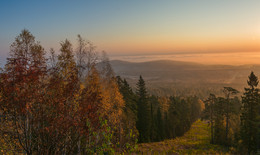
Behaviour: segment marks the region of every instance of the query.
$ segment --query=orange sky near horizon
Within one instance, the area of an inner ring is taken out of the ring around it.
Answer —
[[[135,54],[141,53],[146,54],[151,54],[156,53],[158,54],[180,52],[210,52],[208,53],[217,52],[237,52],[260,51],[260,17],[258,23],[258,19],[254,22],[258,24],[243,23],[239,25],[233,29],[227,26],[230,23],[223,23],[223,30],[217,30],[217,26],[207,26],[203,25],[199,28],[193,30],[192,26],[186,26],[187,28],[182,28],[178,27],[172,30],[168,26],[167,30],[157,29],[144,30],[136,32],[121,34],[114,34],[118,37],[110,38],[105,35],[104,34],[103,39],[98,39],[98,44],[101,45],[100,47],[113,54],[120,54],[124,53]]]
[[[222,53],[195,53],[193,52],[184,54],[182,53],[177,54],[173,54],[155,55],[157,54],[151,55],[147,55],[117,56],[111,56],[110,59],[113,60],[120,60],[132,62],[143,62],[148,61],[165,60],[182,61],[189,62],[193,62],[201,64],[212,65],[218,65],[216,64],[223,65],[232,65],[236,66],[243,65],[249,65],[260,64],[260,51],[256,52],[242,52]]]
[[[210,52],[208,53],[217,52],[225,52],[229,53],[236,52],[245,52],[260,51],[260,39],[249,40],[239,39],[235,38],[237,39],[218,40],[220,41],[207,40],[201,41],[203,40],[185,40],[171,41],[167,40],[163,41],[162,40],[158,41],[156,40],[144,41],[140,41],[136,40],[127,42],[120,42],[117,47],[113,46],[113,42],[107,45],[102,46],[107,50],[105,51],[113,51],[113,54],[118,54],[127,53],[131,55],[140,53],[141,50],[142,54],[153,54],[157,53],[164,54],[169,54],[177,52]]]
[[[4,61],[8,54],[10,45],[24,28],[29,30],[43,46],[47,52],[52,48],[59,52],[61,40],[69,39],[76,50],[76,37],[78,33],[85,39],[90,40],[96,46],[98,51],[106,51],[110,56],[131,55],[140,55],[184,54],[181,60],[186,61],[195,60],[204,63],[209,62],[223,63],[231,61],[242,64],[249,63],[254,57],[254,63],[257,62],[258,54],[260,51],[260,0],[220,0],[216,1],[194,0],[187,0],[183,1],[171,0],[157,1],[159,0],[142,1],[138,0],[124,1],[109,0],[99,1],[74,1],[64,0],[61,7],[59,1],[40,1],[27,2],[17,1],[0,1],[0,16],[2,20],[0,31],[0,61]],[[238,59],[244,59],[244,61],[233,59],[233,53],[240,53]],[[210,54],[206,57],[200,58],[195,53],[199,53]],[[188,58],[184,56],[188,53],[194,53],[194,58]],[[218,62],[215,58],[218,57]]]

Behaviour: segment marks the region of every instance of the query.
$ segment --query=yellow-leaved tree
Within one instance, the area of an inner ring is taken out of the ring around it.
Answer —
[[[123,109],[125,105],[124,102],[123,97],[120,92],[118,86],[116,79],[115,74],[111,66],[108,58],[105,52],[103,52],[102,55],[100,64],[101,68],[100,70],[102,79],[102,83],[104,87],[104,91],[105,97],[104,95],[105,100],[104,107],[106,109],[105,112],[108,122],[113,128],[112,127],[113,135],[114,135],[112,140],[114,144],[118,144],[115,146],[122,149],[124,135],[123,114]]]

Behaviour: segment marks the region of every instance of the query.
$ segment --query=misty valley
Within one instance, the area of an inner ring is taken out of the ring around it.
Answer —
[[[222,91],[223,87],[233,87],[242,92],[244,87],[247,85],[247,78],[251,71],[254,71],[258,76],[260,73],[260,65],[242,65],[238,66],[226,65],[205,65],[197,63],[185,62],[167,60],[163,60],[135,63],[137,62],[130,62],[115,60],[113,60],[110,62],[116,74],[127,79],[133,88],[140,75],[141,75],[146,79],[147,87],[150,93],[156,95],[172,95],[172,94],[185,96],[190,95],[195,95],[203,98],[207,97],[211,92],[218,95],[222,95]]]

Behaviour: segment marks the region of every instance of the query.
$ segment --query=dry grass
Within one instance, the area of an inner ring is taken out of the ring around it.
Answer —
[[[132,154],[181,154],[197,154],[201,155],[206,154],[230,154],[224,147],[217,145],[210,144],[210,137],[209,128],[207,122],[198,120],[193,124],[191,128],[184,136],[169,140],[161,141],[163,142],[146,143],[140,144],[138,145],[138,149],[133,153]]]

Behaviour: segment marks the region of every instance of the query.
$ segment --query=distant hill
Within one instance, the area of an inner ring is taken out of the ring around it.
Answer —
[[[144,62],[137,62],[139,63],[116,60],[112,60],[111,64],[116,74],[128,80],[130,84],[134,87],[140,75],[142,75],[146,82],[148,88],[150,92],[155,94],[170,95],[176,94],[181,95],[197,95],[204,96],[210,93],[214,93],[221,94],[221,89],[225,86],[230,86],[242,91],[246,84],[247,78],[251,71],[255,71],[256,75],[260,75],[260,65],[243,65],[239,66],[225,65],[205,65],[197,63],[176,61],[167,60],[163,60]]]

